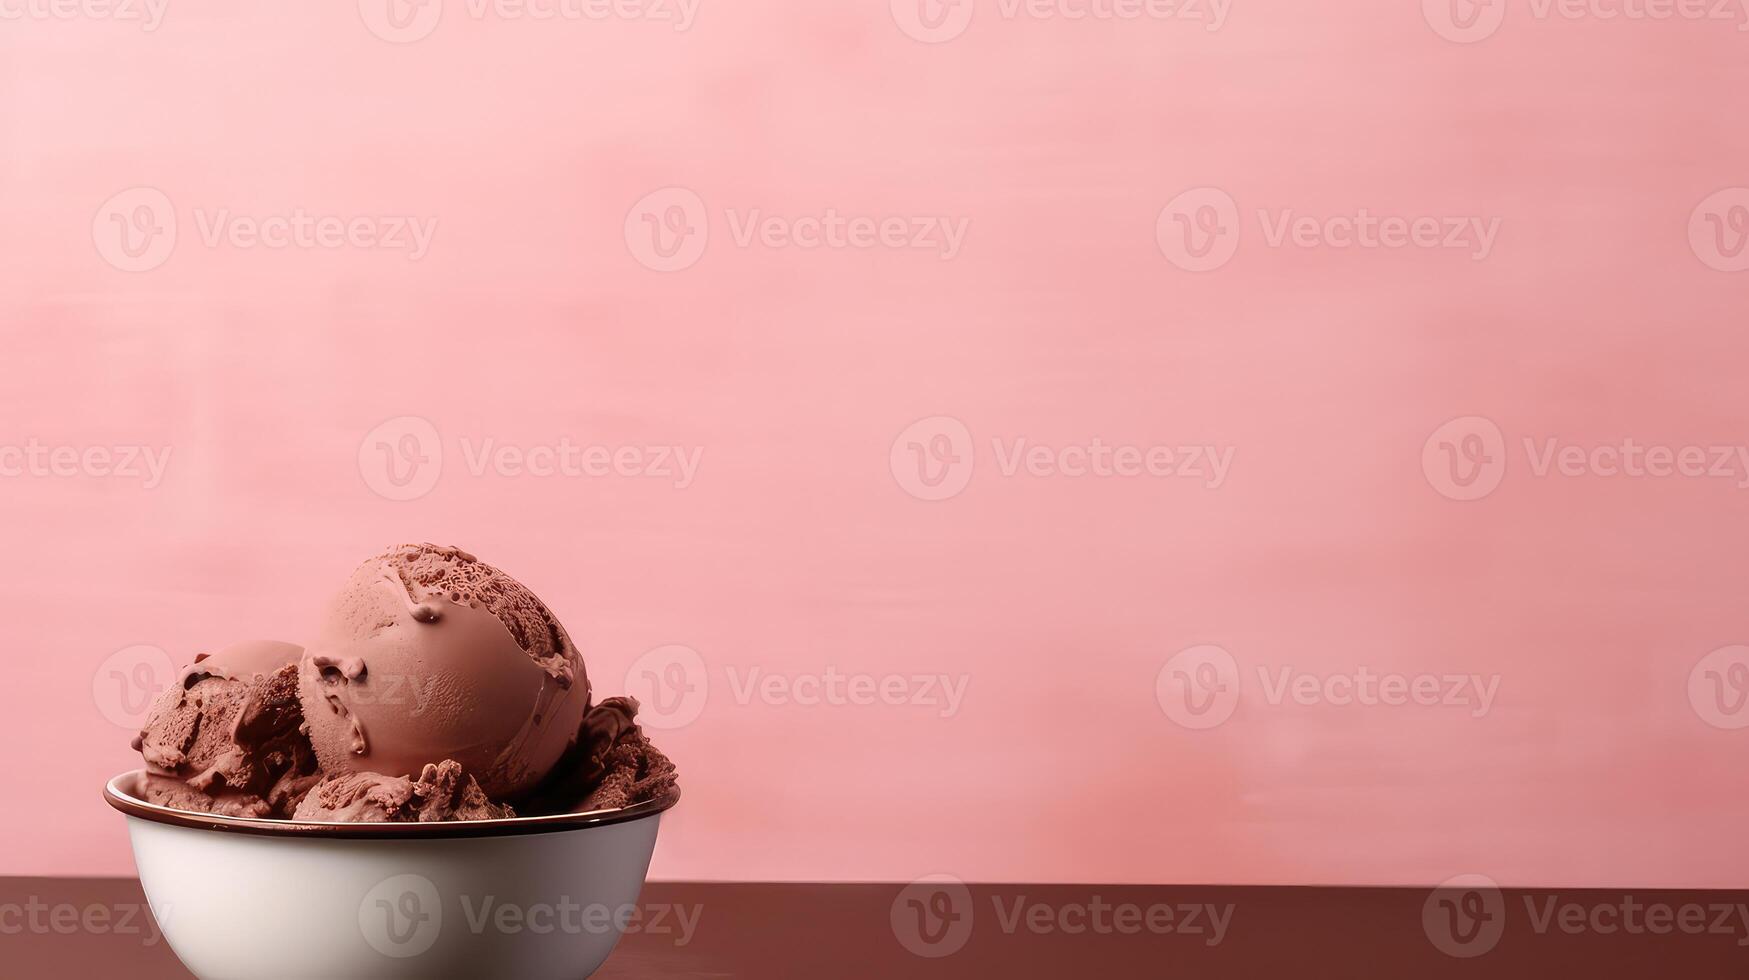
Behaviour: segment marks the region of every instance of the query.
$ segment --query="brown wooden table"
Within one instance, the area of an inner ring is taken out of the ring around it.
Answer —
[[[1435,893],[1422,889],[1159,886],[978,885],[651,883],[641,899],[642,929],[624,938],[600,978],[876,978],[945,977],[1156,978],[1749,977],[1749,892],[1545,890]],[[0,977],[13,978],[165,980],[188,977],[147,917],[138,883],[129,879],[0,879]]]

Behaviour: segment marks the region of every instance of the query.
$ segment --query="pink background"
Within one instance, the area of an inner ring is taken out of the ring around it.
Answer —
[[[907,35],[886,0],[704,0],[694,24],[477,18],[455,0],[429,37],[399,45],[372,34],[355,4],[170,2],[156,31],[99,18],[0,20],[0,315],[7,350],[0,445],[168,447],[164,480],[26,472],[0,478],[7,528],[0,608],[10,626],[0,704],[4,874],[129,874],[124,822],[97,797],[104,778],[135,764],[109,675],[137,644],[181,658],[246,637],[303,638],[354,562],[398,540],[453,541],[502,566],[548,598],[584,648],[598,691],[628,690],[671,643],[694,649],[690,723],[657,735],[681,766],[686,797],[664,830],[654,875],[699,878],[1424,883],[1477,872],[1511,885],[1749,885],[1748,710],[1696,668],[1710,651],[1749,640],[1744,479],[1537,475],[1521,444],[1731,446],[1745,443],[1746,275],[1688,231],[1709,194],[1749,184],[1749,36],[1735,23],[1544,17],[1514,0],[1497,32],[1469,44],[1440,35],[1436,3],[1234,3],[1224,23],[1007,18],[986,0],[962,35],[934,44]],[[1229,447],[1234,464],[1218,489],[1185,478],[1004,475],[991,441]],[[1256,211],[1386,215],[1500,219],[1493,251],[1271,246]],[[739,247],[726,213],[795,216],[839,214],[969,220],[961,251]],[[408,215],[439,222],[429,252],[208,245],[199,222],[231,214]],[[1370,671],[1495,676],[1491,708],[1271,703],[1256,671],[1348,675]],[[463,447],[487,438],[516,445],[679,446],[703,453],[695,480],[470,473]],[[966,686],[959,709],[739,699],[730,674],[824,675],[943,674]],[[1242,682],[1232,717],[1204,731],[1179,724],[1155,685],[1174,653],[1203,643],[1228,650]],[[1187,272],[1155,236],[1163,206],[1201,186],[1229,196],[1242,229],[1230,262]],[[1499,426],[1507,467],[1497,490],[1459,502],[1422,448],[1447,420],[1475,415]],[[161,192],[176,214],[175,252],[151,271],[121,270],[105,202],[139,186]],[[901,432],[937,415],[963,423],[975,464],[957,496],[922,501]],[[662,273],[633,204],[671,186],[696,193],[710,237],[695,265]],[[398,501],[366,433],[408,416],[429,421],[444,455],[424,496]]]

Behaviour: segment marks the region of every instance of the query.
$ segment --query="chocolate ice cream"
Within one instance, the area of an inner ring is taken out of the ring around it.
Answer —
[[[332,602],[315,641],[307,650],[285,643],[244,643],[198,659],[158,701],[136,743],[149,766],[143,790],[149,803],[237,816],[289,818],[310,822],[398,822],[489,819],[625,807],[666,794],[675,787],[675,768],[636,725],[637,701],[616,696],[594,706],[582,658],[552,611],[521,583],[459,549],[424,544],[400,546],[364,562]]]
[[[443,820],[483,820],[515,816],[512,808],[492,803],[472,776],[467,775],[459,764],[452,760],[436,765],[426,765],[418,779],[372,773],[355,773],[325,778],[304,799],[294,814],[299,821],[327,822],[417,822]]]
[[[458,549],[408,544],[369,560],[359,567],[333,603],[318,636],[302,658],[298,676],[310,735],[325,774],[370,773],[411,778],[429,765],[455,760],[493,799],[513,799],[528,792],[547,775],[576,738],[591,695],[581,656],[556,618],[531,591],[501,571]]]
[[[241,643],[197,658],[155,703],[134,743],[149,766],[145,790],[150,801],[177,808],[244,816],[286,816],[316,780],[314,754],[301,730],[302,712],[296,684],[296,664],[303,651],[297,645],[271,641]]]
[[[531,812],[574,812],[621,807],[656,797],[675,785],[675,771],[671,762],[651,744],[635,721],[639,705],[635,698],[612,696],[588,711],[579,738],[525,807]]]

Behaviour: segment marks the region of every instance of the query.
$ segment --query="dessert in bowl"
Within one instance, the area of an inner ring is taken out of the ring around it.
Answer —
[[[142,798],[143,770],[116,777],[104,794],[126,816],[140,880],[168,943],[194,975],[205,980],[428,980],[432,978],[574,980],[589,976],[606,959],[635,910],[663,812],[679,798],[678,788],[632,806],[598,812],[480,820],[379,823],[321,823],[203,814],[151,804]]]
[[[458,549],[411,544],[364,562],[335,599],[309,648],[278,642],[244,643],[196,658],[154,705],[135,743],[147,766],[111,780],[104,797],[126,817],[142,884],[171,948],[201,978],[581,978],[600,965],[634,913],[662,815],[680,797],[674,767],[636,725],[637,701],[617,696],[595,703],[581,656],[551,611],[520,583]]]

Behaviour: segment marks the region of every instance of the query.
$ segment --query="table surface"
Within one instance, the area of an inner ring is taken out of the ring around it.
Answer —
[[[640,901],[648,927],[624,938],[598,978],[1094,977],[1404,977],[1749,977],[1749,892],[1549,890],[1504,890],[1484,905],[1482,893],[1432,892],[1428,889],[974,884],[959,890],[929,884],[650,883]],[[143,895],[134,879],[0,879],[0,975],[24,978],[188,978],[145,914]],[[1502,927],[1497,932],[1465,927],[1466,946],[1449,932],[1450,916],[1467,909]],[[1441,950],[1437,941],[1469,954],[1462,958]]]

